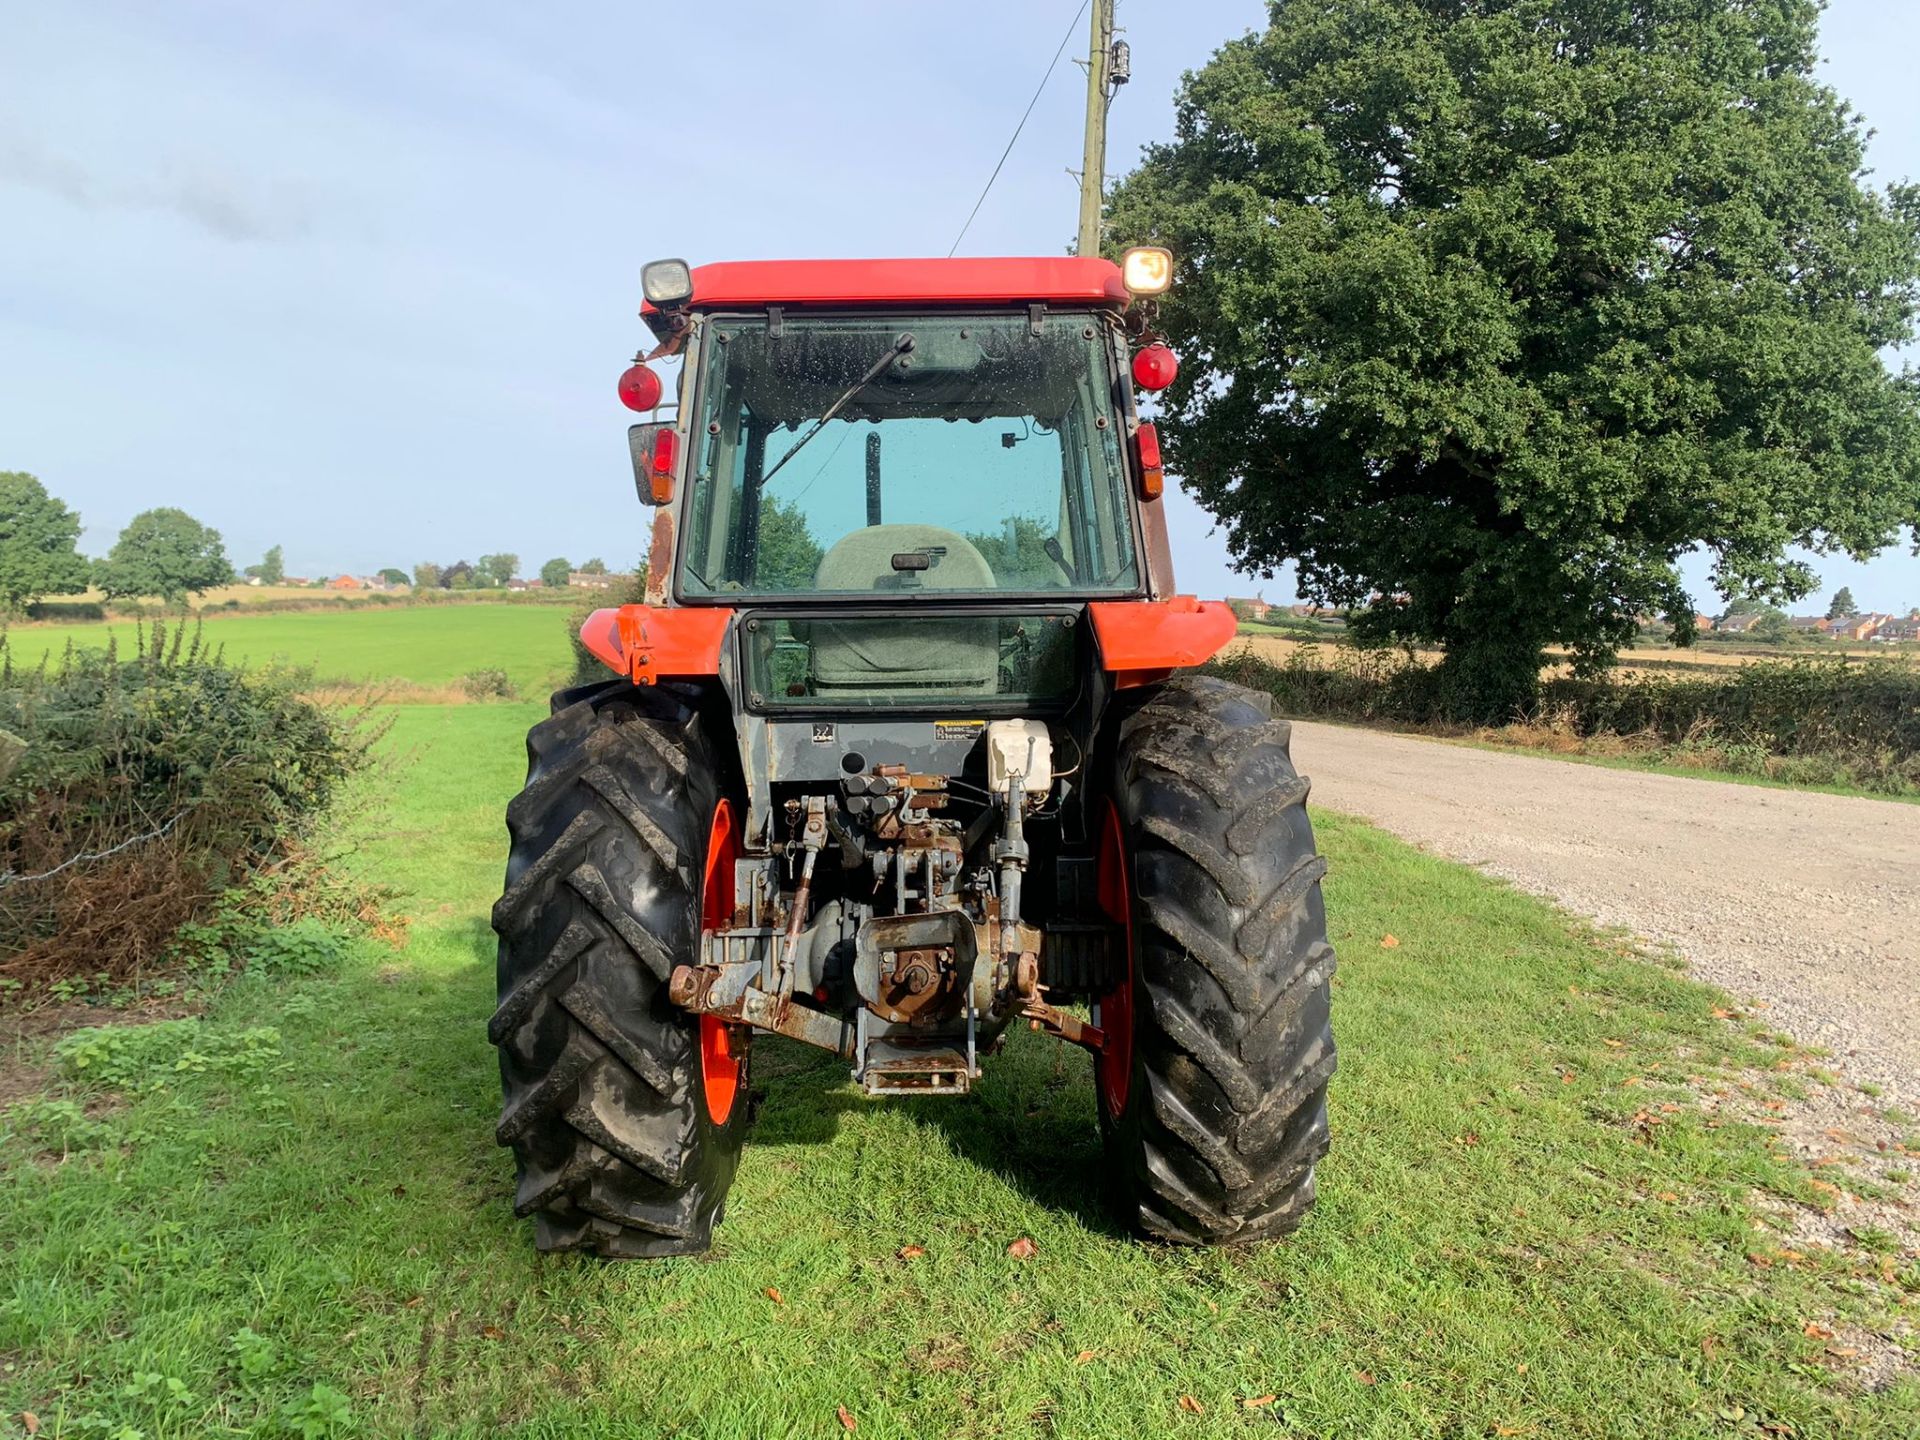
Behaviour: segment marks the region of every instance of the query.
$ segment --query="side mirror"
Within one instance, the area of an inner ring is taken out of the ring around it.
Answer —
[[[677,435],[674,422],[637,423],[629,427],[629,445],[638,497],[643,504],[656,506],[669,503],[673,495],[675,461],[677,457]]]

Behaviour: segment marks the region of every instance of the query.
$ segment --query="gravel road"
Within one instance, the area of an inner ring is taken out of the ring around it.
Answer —
[[[1295,722],[1293,753],[1318,807],[1363,817],[1424,848],[1477,866],[1586,916],[1675,946],[1697,975],[1739,996],[1766,1001],[1771,1025],[1831,1051],[1850,1078],[1879,1084],[1911,1108],[1920,1104],[1920,806],[1612,769],[1323,724]]]

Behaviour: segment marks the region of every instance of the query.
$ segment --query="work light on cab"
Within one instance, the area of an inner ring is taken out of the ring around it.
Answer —
[[[643,295],[647,302],[658,307],[666,307],[681,304],[692,298],[693,290],[690,268],[685,260],[676,258],[650,262],[643,267],[642,274]]]
[[[1150,247],[1133,247],[1123,254],[1121,265],[1123,282],[1127,290],[1135,296],[1149,296],[1162,294],[1171,286],[1173,258],[1168,248]]]
[[[663,391],[662,382],[658,374],[644,364],[636,362],[623,372],[618,383],[619,398],[628,408],[637,412],[649,412],[659,405]]]

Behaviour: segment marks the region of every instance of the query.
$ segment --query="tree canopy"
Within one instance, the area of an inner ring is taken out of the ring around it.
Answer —
[[[513,553],[483,554],[474,567],[474,583],[482,586],[503,587],[518,574],[519,557]]]
[[[565,588],[569,583],[572,570],[569,562],[563,557],[556,557],[546,562],[541,566],[539,574],[543,585],[549,588]]]
[[[109,597],[157,597],[173,602],[234,580],[220,534],[176,507],[160,507],[137,514],[124,529],[107,557],[96,566],[96,582]]]
[[[46,595],[79,593],[87,588],[90,566],[75,548],[82,527],[80,516],[51,494],[34,475],[24,472],[0,472],[0,603],[13,610]]]
[[[255,578],[265,585],[279,585],[284,582],[285,576],[282,546],[276,545],[266,551],[261,562],[245,567],[243,573],[250,578]]]
[[[1826,618],[1832,620],[1856,617],[1859,613],[1856,601],[1849,587],[1843,586],[1835,592],[1830,603]]]
[[[754,566],[755,582],[760,588],[779,591],[811,590],[824,550],[811,534],[806,513],[798,506],[763,493],[759,503],[759,514]]]
[[[1446,692],[1462,712],[1502,713],[1534,694],[1543,645],[1566,642],[1587,672],[1607,663],[1642,613],[1664,614],[1685,642],[1695,607],[1675,563],[1701,546],[1722,594],[1799,599],[1818,579],[1787,547],[1872,555],[1920,516],[1920,380],[1888,373],[1879,352],[1912,336],[1920,262],[1920,190],[1866,184],[1861,119],[1815,79],[1817,0],[1363,0],[1337,6],[1277,0],[1264,32],[1228,43],[1182,86],[1173,140],[1151,148],[1111,198],[1109,232],[1116,244],[1165,243],[1175,252],[1175,282],[1155,321],[1184,363],[1163,404],[1169,462],[1224,525],[1232,554],[1251,573],[1297,560],[1302,595],[1332,606],[1364,605],[1356,634],[1443,643]]]

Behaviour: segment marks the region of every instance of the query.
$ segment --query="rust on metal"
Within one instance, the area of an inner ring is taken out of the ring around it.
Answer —
[[[1051,1034],[1060,1039],[1086,1048],[1097,1053],[1105,1047],[1105,1034],[1101,1028],[1043,1000],[1035,999],[1025,1004],[1020,1013],[1029,1020],[1033,1029]]]

